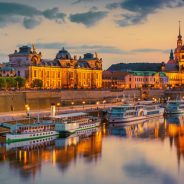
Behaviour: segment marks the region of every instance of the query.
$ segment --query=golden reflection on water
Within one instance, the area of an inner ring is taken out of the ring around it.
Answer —
[[[40,173],[43,169],[45,164],[49,164],[55,168],[62,172],[66,172],[71,165],[78,163],[81,159],[87,163],[96,163],[100,161],[103,155],[111,153],[103,153],[103,139],[110,138],[111,142],[116,141],[116,143],[121,144],[121,142],[117,142],[118,138],[124,137],[128,140],[129,138],[141,141],[146,140],[155,140],[163,144],[165,139],[169,139],[170,148],[175,148],[176,152],[177,160],[179,166],[181,163],[181,159],[184,159],[184,123],[181,121],[184,119],[175,116],[173,120],[172,117],[167,119],[167,122],[162,119],[158,121],[158,119],[147,122],[142,122],[138,124],[133,124],[121,127],[108,127],[104,125],[101,128],[94,131],[80,134],[79,135],[75,134],[67,138],[51,138],[34,145],[29,142],[25,143],[27,144],[19,145],[15,144],[4,147],[5,146],[0,147],[0,167],[3,162],[8,163],[10,170],[14,170],[17,172],[19,172],[21,177],[28,177],[32,176],[35,177],[36,173]],[[112,145],[108,145],[109,149]],[[52,173],[52,167],[51,170]]]

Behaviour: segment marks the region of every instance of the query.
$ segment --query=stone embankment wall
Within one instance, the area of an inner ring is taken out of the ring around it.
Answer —
[[[141,96],[141,91],[139,90],[128,90],[120,91],[98,90],[64,90],[59,92],[53,91],[38,91],[16,92],[4,92],[0,93],[0,112],[22,111],[26,110],[25,109],[25,105],[28,104],[31,110],[42,109],[50,108],[51,104],[54,103],[60,103],[62,107],[62,105],[71,105],[72,100],[75,104],[81,104],[83,100],[87,105],[87,103],[92,104],[97,102],[98,101],[102,102],[103,100],[110,101],[119,99],[125,97],[130,98],[135,97],[140,98]]]

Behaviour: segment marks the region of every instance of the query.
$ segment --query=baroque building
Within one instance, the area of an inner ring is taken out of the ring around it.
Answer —
[[[162,68],[161,68],[164,73],[165,71],[165,73],[168,78],[169,79],[168,84],[170,87],[176,87],[183,86],[184,84],[184,47],[182,39],[180,24],[180,21],[179,24],[179,34],[178,34],[176,47],[174,51],[174,53],[172,49],[171,50],[169,58],[169,61],[165,64],[166,63],[162,63]]]
[[[84,54],[84,57],[77,58],[76,56],[72,57],[68,51],[63,48],[57,53],[55,59],[51,60],[42,59],[42,53],[37,51],[34,45],[32,45],[32,48],[25,46],[19,47],[19,51],[15,51],[14,53],[9,55],[9,63],[15,70],[17,76],[25,77],[27,80],[27,87],[31,87],[32,82],[36,79],[39,79],[43,81],[43,88],[50,89],[57,89],[64,88],[68,89],[72,88],[79,89],[83,88],[87,89],[96,88],[102,88],[102,59],[98,58],[97,54],[94,55],[90,53]]]

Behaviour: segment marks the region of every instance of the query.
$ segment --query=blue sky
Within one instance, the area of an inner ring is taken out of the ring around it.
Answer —
[[[178,20],[184,21],[183,17],[184,1],[182,0],[94,0],[9,0],[0,0],[0,38],[1,42],[0,53],[0,62],[4,62],[8,61],[7,55],[13,52],[19,46],[34,43],[40,52],[41,50],[44,58],[54,58],[58,50],[65,46],[73,55],[79,56],[87,52],[98,52],[99,57],[103,57],[105,69],[112,64],[120,62],[159,62],[168,60],[169,50],[176,47],[176,40],[178,32]]]

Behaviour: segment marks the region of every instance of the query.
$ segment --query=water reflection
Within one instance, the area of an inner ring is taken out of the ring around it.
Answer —
[[[0,179],[1,183],[31,183],[47,184],[52,183],[90,183],[88,184],[97,183],[118,183],[116,184],[125,183],[137,184],[147,183],[152,184],[157,183],[172,184],[177,183],[182,184],[184,177],[181,173],[184,171],[184,115],[178,116],[171,116],[166,119],[153,119],[136,123],[127,124],[110,127],[104,125],[100,128],[81,132],[74,134],[67,138],[63,138],[53,137],[30,141],[1,145],[0,150]]]
[[[158,138],[162,132],[164,134],[165,124],[164,118],[155,118],[153,119],[147,120],[134,123],[120,124],[113,124],[113,126],[109,128],[111,134],[116,135],[118,135],[128,137],[140,137],[149,138],[147,137]]]
[[[9,165],[9,169],[20,173],[21,178],[25,178],[29,177],[33,175],[34,176],[36,172],[40,172],[43,163],[50,162],[53,166],[57,166],[63,173],[69,167],[71,163],[76,161],[78,157],[83,157],[88,162],[92,162],[95,161],[96,163],[101,156],[102,142],[102,133],[98,127],[93,129],[79,132],[70,136],[67,138],[57,138],[56,136],[35,140],[25,141],[21,142],[17,142],[5,145],[0,148],[0,161],[6,161]]]

